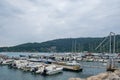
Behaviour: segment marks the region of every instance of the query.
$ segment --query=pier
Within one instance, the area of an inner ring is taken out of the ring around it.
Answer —
[[[60,65],[56,65],[59,66],[63,67],[63,70],[67,71],[80,72],[84,69],[83,68],[79,66],[72,66]]]

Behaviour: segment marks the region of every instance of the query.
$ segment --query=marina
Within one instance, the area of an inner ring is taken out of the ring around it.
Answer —
[[[58,53],[58,55],[50,53],[30,53],[26,53],[24,57],[19,55],[21,55],[24,53],[13,53],[5,52],[0,54],[2,55],[0,60],[3,61],[1,64],[0,68],[2,69],[11,70],[9,71],[14,70],[11,72],[15,73],[13,71],[22,72],[23,76],[25,74],[29,76],[34,76],[35,79],[39,77],[42,78],[52,77],[53,76],[55,80],[55,76],[58,77],[66,77],[63,79],[58,79],[61,80],[67,80],[72,77],[77,77],[84,78],[92,76],[90,75],[95,75],[99,73],[106,72],[107,66],[107,62],[105,61],[100,57],[98,59],[94,58],[97,56],[95,56],[91,58],[90,58],[91,54],[93,56],[94,54],[96,55],[97,53],[92,53],[88,56],[89,55],[82,56],[77,56],[77,58],[76,59],[74,54],[74,62],[73,59],[69,59],[69,61],[65,60],[67,59],[63,60],[61,57],[61,55],[66,55],[68,59],[70,55],[70,57],[71,57],[70,53]],[[116,61],[117,66],[119,69],[120,64],[118,62],[120,58],[117,56],[120,54],[114,55],[117,60]],[[56,58],[52,58],[51,60],[51,55],[56,55]],[[30,58],[29,55],[33,55],[34,54],[34,58],[31,56]],[[45,72],[45,66],[46,68],[48,72]],[[101,55],[98,52],[98,54],[97,57]],[[82,53],[79,53],[75,55],[79,55]],[[5,54],[8,56],[3,56],[3,54]],[[79,66],[79,68],[74,67],[76,66]],[[82,59],[80,59],[78,61],[78,57]],[[45,55],[43,57],[43,54],[47,54]],[[91,59],[91,61],[89,61],[87,60]],[[36,58],[35,56],[36,54],[37,56]],[[50,79],[51,78],[47,79],[50,80]],[[24,79],[27,80],[29,79]],[[47,55],[49,54],[49,56]],[[59,54],[59,58],[58,56]],[[84,57],[86,56],[86,58]],[[107,58],[106,60],[108,60]],[[70,75],[71,73],[71,77]],[[15,63],[17,64],[14,64]],[[1,74],[2,76],[2,73]],[[38,77],[35,77],[36,76]]]
[[[5,72],[1,73],[0,74],[1,76],[5,75],[7,76],[5,77],[1,77],[2,80],[7,80],[8,78],[12,80],[14,79],[17,80],[22,80],[20,79],[25,80],[35,80],[33,79],[38,80],[53,80],[53,78],[59,80],[67,80],[72,77],[81,77],[83,78],[88,77],[92,75],[95,75],[99,73],[107,71],[106,70],[104,66],[104,68],[100,68],[98,71],[98,68],[83,67],[83,71],[81,72],[82,71],[78,72],[68,71],[65,70],[65,72],[63,69],[62,73],[60,73],[53,75],[48,76],[44,76],[40,74],[36,74],[28,71],[27,72],[20,69],[9,68],[6,64],[6,66],[4,65],[5,66],[0,66],[0,70]],[[16,52],[12,53],[6,52],[4,54],[11,56],[15,56],[13,55],[19,56],[20,54],[24,54],[22,53],[14,53]],[[84,63],[84,62],[80,64],[85,64],[94,65],[99,64],[95,62],[96,63],[90,62],[86,62]],[[20,77],[10,77],[15,75],[16,76],[22,76],[22,78]],[[36,53],[26,53],[26,55],[28,54],[31,55],[29,54],[34,54]],[[100,64],[99,65],[103,66],[103,63],[98,63]],[[37,53],[37,54],[42,55],[42,53]],[[49,53],[45,53],[43,54],[47,54]],[[9,73],[9,76],[6,75],[8,75]],[[28,77],[30,78],[27,78]]]

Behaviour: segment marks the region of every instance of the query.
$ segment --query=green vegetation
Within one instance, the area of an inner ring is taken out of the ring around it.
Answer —
[[[28,43],[15,46],[9,47],[2,47],[0,48],[0,52],[7,52],[5,51],[10,52],[80,52],[84,51],[93,52],[108,52],[109,50],[109,40],[106,41],[102,47],[101,47],[97,50],[95,50],[95,49],[104,38],[68,38],[64,39],[58,39],[45,42],[39,43]],[[119,52],[120,54],[120,35],[117,35],[116,38],[116,52]],[[75,44],[76,42],[76,46]]]

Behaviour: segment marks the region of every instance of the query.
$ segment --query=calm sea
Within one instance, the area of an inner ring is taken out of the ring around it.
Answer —
[[[0,80],[67,80],[72,77],[83,78],[90,77],[88,76],[99,74],[97,73],[105,72],[106,69],[104,68],[89,68],[83,67],[83,72],[77,72],[63,71],[64,72],[59,74],[48,76],[43,76],[38,74],[38,75],[33,74],[29,72],[24,72],[20,70],[14,69],[10,69],[6,66],[0,66]],[[19,56],[21,54],[26,54],[24,55],[32,54],[36,54],[34,53],[23,53],[13,52],[15,53],[7,52],[3,52],[5,53],[0,53],[0,54],[4,54],[10,56]],[[104,63],[92,62],[81,62],[81,64],[88,65],[97,65],[104,66]],[[48,55],[51,53],[35,53],[38,54],[44,55]]]

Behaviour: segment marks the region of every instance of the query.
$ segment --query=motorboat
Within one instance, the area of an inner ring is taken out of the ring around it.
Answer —
[[[38,74],[42,74],[44,71],[44,66],[40,66],[42,67],[37,68],[35,73]]]
[[[41,74],[46,75],[51,75],[59,73],[61,73],[63,69],[63,67],[59,67],[55,65],[50,65],[46,67],[45,66],[43,73]]]

